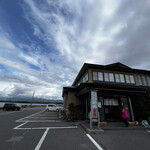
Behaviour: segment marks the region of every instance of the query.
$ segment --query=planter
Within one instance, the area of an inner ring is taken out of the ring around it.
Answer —
[[[100,122],[100,126],[107,126],[107,122]]]
[[[136,122],[129,122],[129,126],[136,126]]]

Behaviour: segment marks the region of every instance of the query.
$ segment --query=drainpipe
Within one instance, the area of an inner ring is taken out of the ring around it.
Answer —
[[[131,120],[134,121],[135,121],[133,110],[131,100],[129,96],[128,98],[129,104],[131,115]]]
[[[88,96],[86,96],[86,119],[88,119]]]

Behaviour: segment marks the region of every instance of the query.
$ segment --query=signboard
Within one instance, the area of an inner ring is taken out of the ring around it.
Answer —
[[[93,119],[97,119],[98,118],[98,114],[97,101],[97,92],[95,91],[91,91],[91,107],[92,117]]]

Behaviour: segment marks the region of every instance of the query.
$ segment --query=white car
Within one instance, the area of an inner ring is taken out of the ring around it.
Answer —
[[[46,111],[58,111],[60,109],[54,104],[48,104],[46,107]]]

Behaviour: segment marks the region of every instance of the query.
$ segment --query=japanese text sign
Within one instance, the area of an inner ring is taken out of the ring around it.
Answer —
[[[92,118],[98,118],[97,113],[97,92],[95,91],[91,91],[91,106]]]

